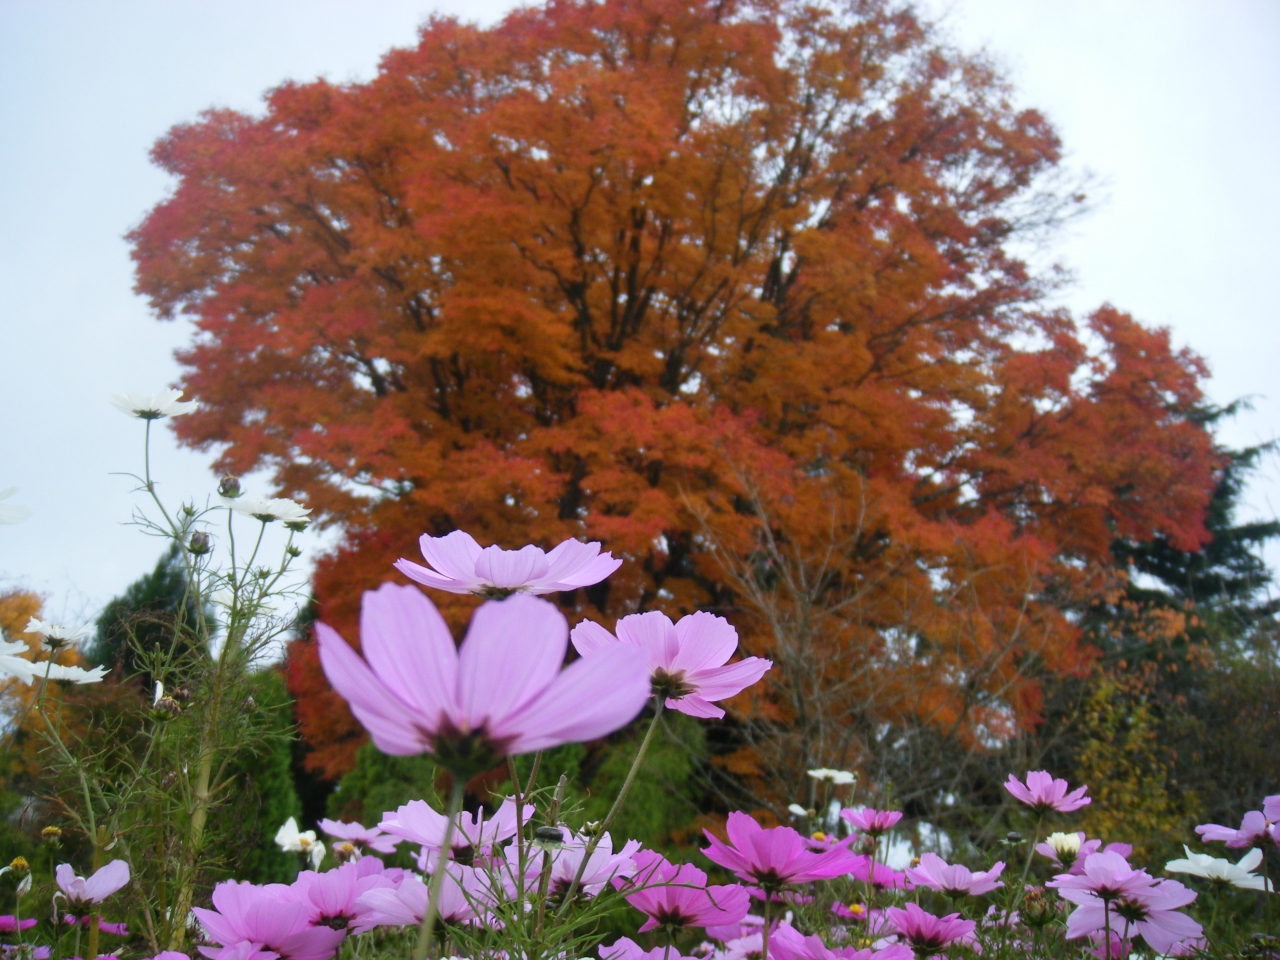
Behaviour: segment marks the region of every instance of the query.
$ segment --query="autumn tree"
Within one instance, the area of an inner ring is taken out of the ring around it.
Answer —
[[[1196,549],[1216,465],[1209,434],[1190,414],[1199,398],[1200,361],[1109,306],[1082,321],[1042,305],[1058,275],[1034,270],[1018,255],[1080,206],[1062,171],[1060,140],[1040,113],[1019,108],[991,63],[953,49],[912,8],[878,0],[811,5],[787,0],[564,0],[514,12],[490,30],[434,17],[414,48],[391,51],[368,84],[287,83],[270,92],[260,118],[218,109],[169,132],[152,154],[177,185],[131,235],[140,289],[161,318],[189,317],[196,329],[181,384],[202,407],[174,424],[185,444],[220,448],[217,470],[271,469],[277,491],[304,499],[343,539],[316,571],[321,615],[353,637],[360,592],[392,576],[392,560],[415,555],[415,537],[460,528],[504,546],[594,538],[628,561],[606,585],[560,598],[568,614],[604,620],[642,609],[714,609],[735,619],[746,651],[768,655],[796,622],[753,603],[742,578],[768,538],[803,565],[831,553],[812,603],[857,596],[857,608],[813,648],[827,686],[896,658],[892,716],[916,718],[973,747],[1035,725],[1040,710],[1037,670],[1078,671],[1088,659],[1069,610],[1121,583],[1110,545],[1116,537]],[[763,806],[799,790],[803,762],[866,764],[885,745],[849,737],[809,739],[803,753],[768,751],[733,732],[747,718],[786,737],[798,722],[790,667],[738,704],[723,729],[726,767]],[[334,774],[349,767],[362,735],[324,684],[310,646],[298,644],[288,666],[315,766]],[[456,625],[469,601],[436,597]]]

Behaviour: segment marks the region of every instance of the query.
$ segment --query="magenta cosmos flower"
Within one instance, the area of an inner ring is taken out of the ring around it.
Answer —
[[[98,903],[125,886],[131,877],[127,863],[122,860],[113,860],[96,871],[88,879],[77,876],[69,864],[59,864],[55,871],[55,881],[70,904]]]
[[[923,952],[940,950],[954,942],[970,942],[975,926],[975,921],[960,919],[960,915],[956,913],[941,917],[928,913],[914,903],[908,901],[903,908],[889,908],[886,912],[893,927],[915,950]]]
[[[1249,811],[1243,817],[1239,829],[1213,824],[1198,825],[1194,830],[1201,838],[1203,842],[1224,842],[1229,849],[1245,849],[1261,845],[1267,837],[1273,835],[1273,825],[1263,811]]]
[[[1050,810],[1062,813],[1071,812],[1091,803],[1091,799],[1086,796],[1087,788],[1083,786],[1069,793],[1067,781],[1053,778],[1047,771],[1032,771],[1027,773],[1025,784],[1010,774],[1004,788],[1018,800],[1041,814]]]
[[[1135,870],[1119,854],[1103,852],[1090,855],[1084,862],[1084,872],[1078,876],[1066,874],[1055,877],[1048,885],[1056,888],[1062,898],[1078,905],[1068,919],[1066,934],[1069,940],[1105,932],[1109,913],[1111,931],[1126,939],[1141,935],[1158,954],[1167,954],[1202,936],[1200,924],[1176,910],[1196,900],[1196,894],[1177,881],[1154,879],[1143,870]]]
[[[771,934],[769,948],[776,960],[913,960],[914,954],[910,947],[900,944],[886,945],[879,949],[867,948],[859,949],[849,946],[835,948],[827,947],[818,935],[804,936],[784,920]]]
[[[723,926],[739,923],[747,915],[750,895],[738,884],[707,886],[707,874],[690,864],[674,865],[657,853],[642,850],[632,856],[637,870],[632,877],[613,881],[629,904],[650,918],[638,929],[642,933],[660,927],[670,932],[687,927]]]
[[[357,919],[351,925],[352,932],[359,933],[381,926],[415,926],[421,923],[429,901],[429,889],[426,882],[414,874],[406,874],[398,886],[374,888],[363,893],[356,900]],[[442,881],[441,896],[438,906],[440,921],[446,923],[473,922],[476,918],[474,904],[489,890],[489,880],[473,868],[458,864],[450,864]]]
[[[861,854],[854,856],[849,873],[854,879],[864,883],[870,883],[878,890],[903,889],[912,889],[912,884],[904,874],[891,868],[883,863],[876,862],[868,855]]]
[[[361,914],[356,904],[360,896],[373,889],[398,887],[398,877],[394,879],[385,873],[380,861],[375,858],[363,858],[322,873],[307,871],[300,873],[294,883],[289,886],[289,898],[303,904],[308,912],[308,921],[312,926],[321,925],[342,931],[354,923]]]
[[[361,617],[362,658],[326,624],[316,624],[321,664],[331,685],[347,702],[380,751],[396,756],[428,752],[457,775],[468,777],[493,767],[502,757],[605,736],[625,725],[640,712],[650,693],[642,654],[621,644],[602,649],[561,670],[567,646],[567,621],[550,602],[522,595],[482,604],[473,616],[465,640],[458,648],[438,611],[417,588],[387,584],[364,595]]]
[[[333,838],[346,841],[358,846],[362,846],[377,853],[388,855],[394,853],[401,838],[387,835],[380,827],[367,828],[358,823],[349,823],[322,818],[317,824],[325,834]]]
[[[495,546],[483,548],[469,535],[461,531],[455,531],[443,537],[422,536],[419,542],[421,551],[430,568],[405,559],[398,560],[394,566],[411,579],[426,586],[450,592],[500,598],[512,593],[545,594],[589,586],[604,580],[620,566],[622,561],[600,551],[600,543],[566,540],[547,553],[532,544],[511,552]]]
[[[599,946],[599,960],[701,960],[701,958],[685,957],[674,951],[668,946],[659,946],[647,951],[629,938],[621,938],[612,944]]]
[[[610,647],[628,646],[643,652],[646,657],[654,694],[665,699],[665,706],[695,717],[719,719],[726,713],[712,702],[729,698],[757,682],[772,665],[770,660],[751,657],[729,664],[728,660],[738,652],[738,638],[735,630],[724,618],[703,612],[694,613],[674,623],[662,612],[652,611],[621,618],[616,624],[617,637],[598,624],[584,620],[575,627],[571,635],[574,646],[582,656]]]
[[[880,811],[870,808],[859,810],[844,809],[840,811],[840,817],[847,822],[855,829],[871,836],[877,837],[885,833],[901,820],[903,813],[896,811]]]
[[[703,851],[707,858],[769,894],[777,893],[786,885],[833,878],[849,873],[856,860],[845,846],[838,846],[821,853],[809,850],[798,832],[789,827],[762,828],[753,818],[737,810],[728,815],[726,830],[730,843],[726,844],[708,831],[703,831],[712,846]]]
[[[905,875],[916,885],[954,896],[964,895],[973,896],[983,895],[1003,886],[1003,882],[998,880],[1006,864],[998,861],[987,871],[974,873],[961,864],[948,865],[941,857],[929,852],[921,855],[918,867],[906,867]]]
[[[263,888],[247,882],[225,881],[215,886],[212,896],[214,910],[193,907],[193,912],[208,938],[219,947],[201,946],[199,952],[215,960],[229,960],[243,952],[258,952],[265,948],[287,960],[326,960],[333,955],[345,935],[345,931],[322,926],[312,926],[309,918],[310,910],[308,904],[288,898],[288,888]]]
[[[488,855],[495,846],[515,836],[516,832],[517,808],[513,798],[507,796],[493,814],[486,818],[483,809],[474,814],[462,811],[456,819],[450,845],[453,852],[471,849],[475,857]],[[384,813],[379,827],[386,833],[422,845],[424,855],[438,853],[442,847],[448,822],[447,816],[435,810],[423,800],[413,800],[391,812]],[[536,811],[532,804],[524,804],[523,817],[526,822]],[[433,859],[421,856],[419,865],[425,870]]]

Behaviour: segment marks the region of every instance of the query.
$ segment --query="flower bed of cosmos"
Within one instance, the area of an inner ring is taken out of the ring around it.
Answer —
[[[400,757],[428,753],[451,775],[447,803],[408,802],[371,825],[320,820],[327,842],[289,819],[275,841],[298,856],[299,873],[289,885],[219,881],[203,906],[193,871],[160,879],[174,888],[144,903],[145,936],[158,960],[201,955],[218,960],[326,960],[331,957],[597,958],[601,960],[831,960],[1090,955],[1111,960],[1133,955],[1276,956],[1267,857],[1280,839],[1280,795],[1268,797],[1237,826],[1203,825],[1196,830],[1204,849],[1158,867],[1134,862],[1123,837],[1092,838],[1071,829],[1072,814],[1091,802],[1087,791],[1041,770],[1009,777],[1004,787],[1019,805],[1017,828],[989,850],[940,836],[936,852],[910,850],[895,830],[903,813],[860,803],[858,776],[845,770],[812,769],[816,803],[792,805],[789,825],[737,810],[708,830],[696,862],[677,862],[610,831],[666,710],[704,719],[724,716],[720,703],[754,685],[772,666],[767,659],[739,656],[738,636],[726,619],[701,611],[674,621],[658,611],[623,617],[612,632],[588,620],[572,626],[545,594],[601,583],[621,564],[595,544],[568,540],[552,550],[484,548],[463,531],[420,540],[425,564],[401,560],[398,569],[424,588],[483,596],[459,645],[428,595],[417,586],[388,583],[364,596],[358,652],[323,622],[316,627],[323,671],[382,752]],[[131,837],[126,810],[145,806],[145,796],[105,790],[88,761],[75,755],[51,705],[59,684],[97,684],[102,673],[28,657],[20,642],[5,647],[3,667],[38,692],[32,707],[45,719],[48,741],[86,797],[76,825],[94,843],[88,868],[57,863],[52,901],[33,902],[30,863],[17,859],[2,871],[18,877],[12,914],[0,918],[5,956],[60,958],[103,955],[127,931],[112,908],[148,855]],[[275,575],[249,561],[209,567],[210,540],[196,525],[209,516],[258,523],[257,540],[272,522],[296,531],[306,524],[307,510],[288,500],[251,500],[226,483],[208,509],[160,510],[166,521],[157,525],[191,560],[192,582],[223,599],[209,675],[229,677],[265,632],[257,628]],[[648,725],[627,777],[603,820],[585,823],[565,801],[564,781],[539,778],[541,750],[604,737],[644,714]],[[215,803],[219,776],[212,730],[249,701],[230,701],[194,742],[171,756],[199,800]],[[147,757],[164,755],[172,718],[193,716],[156,681]],[[463,808],[466,782],[505,763],[514,788],[474,809]],[[120,398],[122,408],[148,422],[186,411],[176,395]],[[188,806],[180,837],[191,864],[201,851],[203,822]],[[34,619],[28,626],[57,654],[75,632]],[[407,851],[412,867],[387,866],[382,858]],[[59,842],[46,830],[51,868]],[[534,755],[525,777],[513,759]],[[156,493],[148,472],[142,489]]]

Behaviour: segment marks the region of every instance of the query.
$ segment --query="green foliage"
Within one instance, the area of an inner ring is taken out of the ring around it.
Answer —
[[[291,882],[297,873],[299,861],[296,855],[282,851],[274,842],[275,831],[290,817],[300,818],[302,810],[292,777],[291,755],[294,736],[291,701],[281,674],[276,669],[265,669],[254,675],[251,684],[252,696],[258,707],[270,718],[266,738],[235,766],[236,788],[243,798],[237,805],[242,814],[240,838],[242,849],[231,875],[258,883]]]
[[[108,603],[96,622],[96,633],[82,653],[89,666],[120,667],[126,677],[148,672],[148,654],[157,649],[164,650],[169,660],[179,660],[181,651],[169,649],[187,640],[187,635],[174,630],[175,612],[185,604],[186,621],[190,622],[194,615],[182,559],[177,546],[172,546],[159,560],[153,570],[134,581],[122,594]]]
[[[1179,853],[1181,846],[1192,834],[1198,802],[1194,794],[1169,789],[1167,767],[1159,740],[1159,726],[1149,705],[1138,699],[1123,696],[1116,682],[1106,677],[1095,685],[1082,712],[1080,727],[1083,738],[1077,752],[1074,776],[1089,786],[1092,803],[1081,811],[1079,825],[1089,836],[1133,843],[1136,863],[1160,862]]]

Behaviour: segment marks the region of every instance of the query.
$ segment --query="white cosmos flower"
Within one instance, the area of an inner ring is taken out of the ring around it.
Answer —
[[[836,785],[847,785],[855,783],[857,778],[855,773],[848,771],[825,768],[818,768],[807,771],[808,776],[820,781],[829,781]]]
[[[92,629],[86,626],[74,630],[42,621],[32,616],[23,630],[28,633],[38,633],[46,640],[52,640],[60,642],[75,642],[85,638],[92,633]]]
[[[0,504],[0,524],[17,524],[27,519],[30,515],[30,511],[27,507],[15,504]],[[17,488],[8,488],[0,491],[0,501],[6,500],[17,492]]]
[[[312,863],[314,870],[318,868],[325,855],[325,845],[318,840],[314,831],[299,831],[295,818],[291,817],[279,828],[274,840],[285,852],[301,852],[308,855]]]
[[[1265,879],[1252,873],[1262,863],[1263,851],[1258,848],[1251,849],[1236,865],[1223,858],[1217,858],[1204,854],[1193,853],[1184,845],[1186,858],[1169,861],[1165,868],[1167,872],[1183,873],[1229,884],[1238,888],[1255,890],[1274,889]]]
[[[226,507],[236,512],[251,516],[265,523],[280,520],[292,529],[299,529],[307,523],[310,510],[288,498],[264,499],[244,497],[230,498],[219,496],[219,501]]]
[[[123,393],[114,395],[110,400],[118,409],[130,415],[147,420],[151,420],[188,413],[197,408],[196,401],[180,401],[182,390],[169,390],[149,395],[134,393]]]
[[[10,642],[0,642],[0,673],[16,678],[30,685],[40,679],[65,680],[82,684],[102,681],[106,671],[106,667],[98,667],[91,670],[85,670],[79,667],[62,665],[45,661],[33,661],[21,655],[30,651],[28,646],[19,640]]]
[[[801,818],[809,816],[808,810],[802,806],[796,803],[789,804],[787,809],[793,816]]]
[[[1060,859],[1065,856],[1073,857],[1079,853],[1082,843],[1080,833],[1068,833],[1054,832],[1048,836],[1046,842],[1058,855]]]

